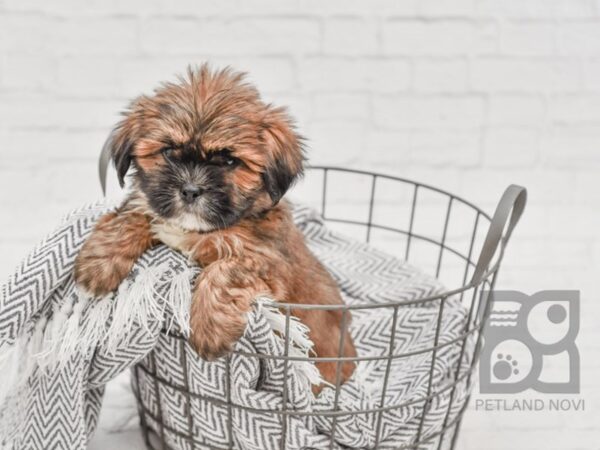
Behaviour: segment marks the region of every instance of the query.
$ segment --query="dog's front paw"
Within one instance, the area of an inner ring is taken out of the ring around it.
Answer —
[[[104,296],[116,290],[120,284],[127,276],[132,267],[126,267],[116,259],[107,255],[96,255],[91,252],[84,246],[77,258],[75,263],[74,274],[75,281],[80,288],[90,295],[97,297]]]
[[[250,310],[255,295],[252,290],[232,286],[222,282],[229,279],[214,266],[209,266],[198,278],[193,294],[190,316],[190,322],[191,332],[189,342],[203,359],[211,361],[230,353],[236,343],[244,333],[247,321],[247,314]]]
[[[153,238],[150,228],[149,217],[133,211],[127,211],[124,205],[121,211],[106,214],[99,219],[92,233],[83,245],[76,259],[74,271],[75,281],[82,289],[95,296],[103,296],[116,290],[120,284],[129,274],[135,263],[142,254],[153,245]]]
[[[228,354],[232,351],[235,344],[243,335],[246,325],[246,317],[234,308],[230,311],[224,311],[220,314],[204,316],[197,314],[192,314],[190,321],[191,333],[189,341],[192,346],[201,357],[206,360],[212,361]]]
[[[201,358],[207,361],[213,361],[227,355],[233,351],[233,347],[235,343],[242,336],[243,332],[242,333],[226,337],[218,335],[208,335],[193,329],[189,342]]]

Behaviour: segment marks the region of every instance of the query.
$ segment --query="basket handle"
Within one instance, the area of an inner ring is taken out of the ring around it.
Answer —
[[[524,210],[527,199],[527,191],[524,187],[512,184],[506,188],[497,206],[489,228],[471,280],[471,285],[477,285],[482,281],[497,250],[500,243],[502,253],[508,241]],[[502,234],[506,226],[506,231],[504,235]]]

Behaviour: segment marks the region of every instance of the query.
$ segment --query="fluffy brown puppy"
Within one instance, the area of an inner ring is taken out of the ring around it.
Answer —
[[[132,168],[132,190],[122,206],[116,211],[101,218],[79,254],[75,266],[75,277],[78,284],[96,296],[104,295],[116,289],[129,273],[137,259],[151,246],[161,242],[188,255],[204,269],[195,282],[190,316],[191,344],[203,358],[211,360],[226,354],[243,333],[247,315],[256,296],[265,295],[285,302],[307,304],[341,304],[342,300],[335,282],[306,246],[302,235],[292,222],[288,205],[280,199],[303,170],[302,142],[285,110],[263,103],[255,88],[244,82],[243,75],[227,69],[215,72],[203,66],[175,83],[163,84],[153,95],[136,98],[112,134],[111,151],[121,185],[127,172]],[[316,354],[321,357],[338,357],[341,332],[342,313],[338,311],[311,311],[296,309],[291,312],[309,327]],[[335,383],[336,363],[322,362],[317,365],[325,380]],[[345,332],[343,357],[356,355],[349,333]],[[341,364],[341,380],[347,380],[354,370],[354,362]]]

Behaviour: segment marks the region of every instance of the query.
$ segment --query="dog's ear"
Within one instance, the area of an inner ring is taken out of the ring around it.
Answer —
[[[117,125],[111,134],[109,143],[111,154],[117,173],[120,186],[124,188],[124,178],[130,167],[132,160],[133,149],[135,140],[132,127],[128,123],[126,119]]]
[[[294,124],[284,108],[269,108],[263,121],[262,138],[268,158],[266,167],[262,175],[265,187],[274,204],[277,204],[291,186],[303,173],[304,150],[303,145],[303,138],[296,133]]]

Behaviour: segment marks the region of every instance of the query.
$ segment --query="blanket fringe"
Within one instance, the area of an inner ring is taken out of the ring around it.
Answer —
[[[21,358],[24,352],[22,345],[22,341],[18,340],[13,344],[0,349],[0,405],[2,405],[18,380],[19,372],[19,367],[21,363]]]
[[[109,354],[114,354],[122,340],[131,333],[135,324],[139,325],[145,333],[151,334],[150,323],[163,318],[165,306],[156,289],[156,283],[168,268],[164,265],[154,266],[139,272],[133,283],[122,283],[117,294],[119,301],[113,303],[112,320],[105,335],[105,344]]]
[[[197,276],[199,269],[193,267],[174,276],[171,281],[170,288],[166,297],[166,303],[171,309],[172,313],[166,327],[166,332],[171,332],[174,327],[178,327],[180,332],[186,337],[190,335],[189,317],[191,302],[191,290],[190,286],[191,280]]]
[[[288,332],[290,345],[288,349],[289,356],[303,357],[307,357],[312,350],[314,345],[309,336],[309,328],[296,317],[291,315]],[[264,316],[279,339],[284,342],[284,338],[286,329],[286,317],[275,304],[275,301],[267,297],[260,297],[256,299],[257,311]],[[321,375],[315,364],[309,361],[293,361],[292,365],[299,371],[297,372],[312,384],[317,385],[323,384],[324,380]]]
[[[13,344],[0,349],[0,406],[4,403],[12,390],[22,383],[26,382],[35,369],[45,370],[64,367],[75,354],[82,354],[86,357],[90,357],[98,346],[105,345],[108,351],[114,354],[123,340],[138,326],[148,333],[152,333],[150,326],[152,322],[164,320],[166,308],[170,308],[172,312],[168,327],[177,327],[185,333],[189,333],[189,310],[191,299],[190,283],[197,273],[197,269],[187,268],[179,273],[173,275],[166,289],[167,295],[163,296],[157,290],[157,285],[164,283],[167,275],[172,275],[167,263],[153,267],[141,269],[133,282],[122,282],[117,295],[120,300],[115,301],[115,293],[101,298],[94,298],[76,287],[60,306],[55,307],[50,316],[42,315],[37,321],[30,332],[19,336]]]

